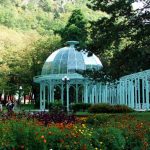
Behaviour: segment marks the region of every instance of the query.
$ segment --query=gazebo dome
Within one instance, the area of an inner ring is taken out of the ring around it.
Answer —
[[[98,57],[93,54],[92,56],[86,56],[89,54],[83,51],[77,51],[75,47],[75,44],[79,43],[76,41],[69,41],[67,42],[70,46],[69,47],[65,47],[57,50],[50,55],[45,62],[42,69],[42,75],[57,74],[71,74],[76,72],[76,70],[78,70],[82,71],[88,69],[94,69],[98,70],[102,68],[102,64]]]

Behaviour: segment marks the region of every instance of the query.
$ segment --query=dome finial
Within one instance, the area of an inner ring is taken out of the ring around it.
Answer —
[[[73,47],[78,44],[79,44],[79,41],[67,41],[66,43],[70,45],[70,48],[72,46]]]

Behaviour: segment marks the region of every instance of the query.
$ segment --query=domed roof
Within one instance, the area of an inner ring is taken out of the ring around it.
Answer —
[[[82,71],[88,69],[97,69],[97,70],[102,68],[102,65],[98,57],[93,54],[93,55],[89,57],[86,52],[81,51],[77,51],[75,48],[75,44],[79,43],[76,41],[68,41],[67,43],[71,45],[69,47],[65,47],[57,50],[50,55],[45,62],[42,69],[42,75],[57,74],[69,74],[76,73],[76,70],[78,70]]]

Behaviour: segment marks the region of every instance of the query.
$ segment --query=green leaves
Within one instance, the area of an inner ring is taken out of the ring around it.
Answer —
[[[68,21],[67,25],[65,27],[61,32],[60,30],[60,34],[62,38],[63,43],[64,42],[68,41],[73,40],[79,41],[80,45],[83,45],[81,46],[85,45],[85,43],[87,40],[87,34],[88,36],[87,27],[87,22],[82,13],[81,10],[74,10]]]
[[[105,62],[104,67],[109,74],[114,78],[118,78],[121,76],[142,70],[148,69],[150,64],[148,51],[150,47],[148,40],[150,37],[150,25],[149,21],[150,11],[145,11],[150,5],[148,1],[143,2],[145,7],[140,10],[133,10],[132,4],[137,0],[116,0],[112,1],[98,0],[91,0],[90,8],[94,10],[99,10],[103,11],[109,15],[98,19],[99,20],[91,22],[91,38],[92,40],[90,46],[90,50],[95,53],[101,56],[103,61]],[[107,57],[108,51],[112,52],[112,57]]]

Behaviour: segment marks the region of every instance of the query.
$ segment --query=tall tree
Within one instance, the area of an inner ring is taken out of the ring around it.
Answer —
[[[150,8],[150,1],[148,0],[143,1],[143,8],[133,9],[133,3],[137,2],[137,0],[114,0],[110,1],[102,0],[91,0],[90,8],[94,10],[100,10],[107,13],[109,17],[104,17],[97,20],[91,23],[91,37],[92,41],[90,47],[91,51],[100,55],[105,56],[108,51],[111,51],[112,58],[109,62],[111,64],[106,63],[107,71],[115,78],[119,77],[123,75],[135,72],[149,68],[150,64],[150,41],[149,43],[150,35],[150,12],[148,8]]]
[[[65,42],[71,40],[75,40],[80,42],[80,46],[85,46],[85,43],[87,40],[88,33],[87,28],[87,23],[86,19],[85,19],[83,14],[82,14],[81,10],[74,10],[72,13],[72,14],[69,19],[67,24],[64,29],[60,31],[61,36],[62,38],[62,42]]]

